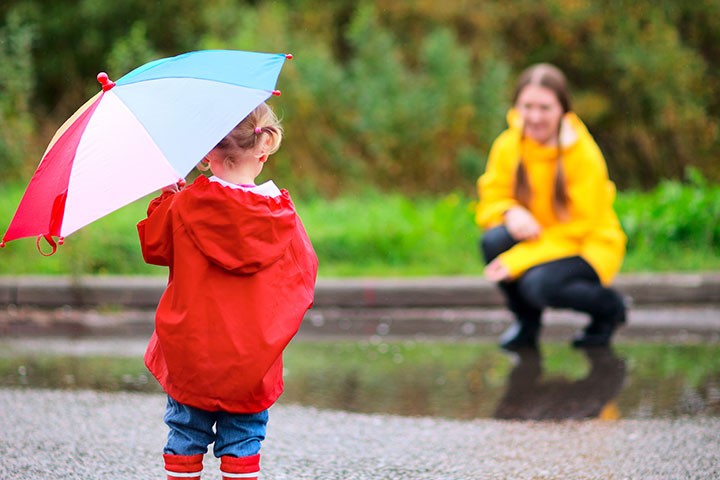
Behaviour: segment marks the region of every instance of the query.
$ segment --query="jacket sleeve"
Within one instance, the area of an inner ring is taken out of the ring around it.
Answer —
[[[137,226],[143,257],[146,263],[161,266],[169,266],[172,258],[173,247],[172,236],[172,222],[170,208],[173,202],[174,197],[174,193],[164,193],[159,197],[153,199],[149,205],[148,210],[148,217],[137,224]]]
[[[479,200],[476,209],[475,221],[478,226],[485,229],[502,224],[504,220],[503,215],[509,209],[520,204],[514,197],[514,177],[517,166],[518,156],[517,149],[510,147],[513,143],[510,137],[515,134],[507,130],[496,140],[491,148],[485,172],[477,181],[477,185]]]

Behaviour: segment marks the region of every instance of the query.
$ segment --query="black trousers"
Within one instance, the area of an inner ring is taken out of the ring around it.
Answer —
[[[520,322],[531,324],[540,322],[543,310],[548,307],[570,309],[589,314],[593,322],[611,322],[625,309],[623,298],[615,290],[603,286],[594,270],[585,260],[578,256],[572,256],[538,265],[528,270],[517,280],[499,282],[499,286],[505,297],[509,308]],[[485,232],[481,241],[481,248],[484,259],[488,263],[517,243],[504,226],[498,226]]]

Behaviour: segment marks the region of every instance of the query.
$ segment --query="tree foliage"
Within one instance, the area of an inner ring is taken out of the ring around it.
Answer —
[[[32,150],[30,145],[34,135],[34,120],[31,114],[31,99],[34,86],[33,77],[33,67],[30,49],[31,49],[33,33],[31,26],[23,25],[20,16],[13,13],[7,16],[5,24],[0,28],[0,81],[0,147],[0,166],[11,174],[22,168],[22,161],[27,151]]]
[[[554,62],[566,72],[573,88],[575,108],[597,138],[608,160],[611,175],[621,187],[650,187],[665,179],[681,179],[691,166],[713,181],[720,180],[718,125],[720,117],[720,0],[685,2],[681,0],[503,0],[465,1],[295,0],[174,0],[107,2],[99,0],[5,0],[0,7],[0,165],[10,173],[33,169],[43,148],[58,125],[99,88],[94,76],[103,69],[114,78],[151,59],[203,48],[225,48],[294,53],[296,59],[286,65],[278,85],[286,94],[272,102],[286,123],[287,139],[269,173],[279,179],[328,196],[369,184],[409,192],[443,192],[459,187],[469,191],[484,165],[490,142],[502,130],[514,78],[525,66],[538,61]]]

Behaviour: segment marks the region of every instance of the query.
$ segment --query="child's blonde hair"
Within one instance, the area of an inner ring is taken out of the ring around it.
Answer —
[[[224,162],[234,163],[240,154],[253,149],[268,136],[270,140],[268,150],[262,153],[269,155],[274,153],[279,149],[283,136],[283,129],[279,120],[268,104],[262,103],[257,107],[237,125],[214,148],[220,150],[224,157]],[[199,163],[198,168],[204,171],[210,167],[206,163]]]

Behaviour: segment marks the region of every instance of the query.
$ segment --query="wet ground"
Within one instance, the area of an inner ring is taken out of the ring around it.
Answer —
[[[343,312],[326,309],[313,312],[286,354],[286,393],[272,410],[268,437],[263,447],[263,479],[393,480],[456,479],[720,479],[720,334],[718,308],[714,307],[633,310],[630,325],[619,333],[614,349],[586,352],[570,349],[566,340],[585,320],[559,311],[549,315],[540,352],[510,356],[495,347],[496,336],[507,324],[506,312],[461,310],[398,310]],[[0,479],[163,479],[161,454],[166,428],[162,422],[165,398],[141,364],[149,326],[147,312],[78,311],[61,309],[26,315],[7,310],[0,345]],[[206,478],[219,478],[216,458],[206,455]]]
[[[488,418],[538,420],[599,418],[616,419],[677,418],[686,416],[720,417],[720,350],[715,342],[687,342],[683,344],[625,341],[609,349],[576,350],[558,341],[547,341],[540,350],[507,354],[488,341],[469,341],[386,339],[376,336],[368,339],[322,340],[296,339],[285,354],[285,391],[281,403],[361,413],[465,419]],[[21,338],[0,340],[0,387],[82,389],[160,393],[161,389],[145,369],[141,359],[148,339],[144,337],[81,337]]]
[[[271,409],[268,436],[262,448],[262,480],[370,480],[569,479],[573,480],[596,479],[715,479],[720,477],[720,418],[681,418],[677,419],[528,421],[483,419],[461,421],[435,418],[353,413],[290,405],[276,405]],[[0,389],[0,478],[7,480],[97,480],[114,479],[133,480],[164,479],[161,452],[166,431],[161,419],[165,401],[160,394],[108,393],[91,391]],[[205,478],[220,478],[217,460],[209,453],[205,458]]]

